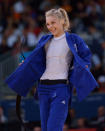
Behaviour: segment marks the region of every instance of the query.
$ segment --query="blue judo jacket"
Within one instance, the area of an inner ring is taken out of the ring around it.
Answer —
[[[96,81],[91,73],[89,69],[91,64],[91,53],[88,47],[85,43],[78,35],[71,33],[65,32],[68,45],[72,52],[74,57],[73,63],[73,67],[71,71],[70,72],[69,79],[69,83],[75,87],[77,92],[77,96],[79,100],[80,101],[84,99],[94,88],[98,86]],[[34,49],[30,55],[30,56],[27,57],[23,64],[16,69],[6,80],[6,82],[9,86],[11,88],[17,93],[22,96],[26,96],[29,91],[36,81],[40,79],[46,68],[46,56],[44,46],[53,36],[52,34],[48,34],[48,35],[43,36],[39,41],[36,48]],[[89,68],[85,68],[87,64]]]

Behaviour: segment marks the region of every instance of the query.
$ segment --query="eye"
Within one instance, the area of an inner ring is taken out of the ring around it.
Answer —
[[[47,24],[46,22],[46,26],[49,26],[48,22]]]

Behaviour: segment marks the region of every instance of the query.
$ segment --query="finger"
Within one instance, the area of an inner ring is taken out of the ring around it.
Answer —
[[[85,65],[86,68],[88,68],[88,65]]]
[[[21,64],[23,63],[19,63],[19,67]]]

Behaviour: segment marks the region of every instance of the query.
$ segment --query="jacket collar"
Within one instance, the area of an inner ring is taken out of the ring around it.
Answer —
[[[71,34],[67,32],[65,32],[66,39],[69,47],[72,51],[73,47],[72,40],[70,36],[71,36]],[[50,39],[54,37],[52,33],[51,33],[47,35],[46,34],[46,39],[43,41],[41,46],[44,46]]]

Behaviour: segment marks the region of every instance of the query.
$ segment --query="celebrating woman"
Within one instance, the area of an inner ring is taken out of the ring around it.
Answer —
[[[70,24],[67,13],[64,9],[60,8],[58,9],[52,9],[46,12],[45,15],[46,21],[46,25],[50,33],[42,37],[39,41],[36,48],[35,49],[27,59],[17,68],[15,72],[13,72],[6,80],[6,84],[7,82],[10,88],[11,88],[20,95],[22,96],[26,96],[33,84],[37,81],[38,81],[38,92],[40,107],[41,125],[42,131],[62,131],[65,120],[67,116],[68,108],[68,104],[72,96],[72,87],[76,88],[78,98],[80,101],[84,99],[97,85],[97,83],[89,70],[91,63],[90,64],[91,58],[91,53],[88,47],[85,43],[79,36],[75,34],[69,33],[68,32],[70,25]]]

